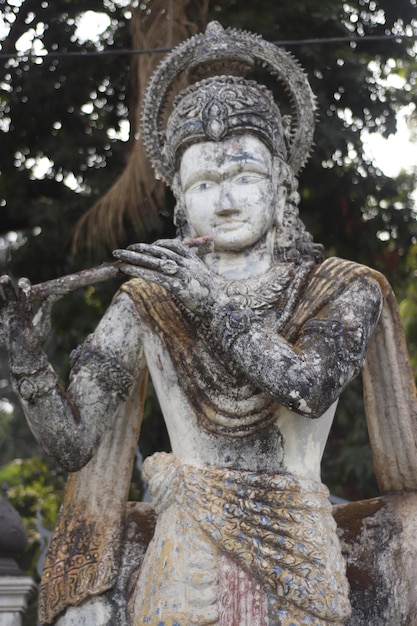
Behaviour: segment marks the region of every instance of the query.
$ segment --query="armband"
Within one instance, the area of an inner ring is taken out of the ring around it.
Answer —
[[[334,350],[337,358],[345,362],[350,361],[358,367],[362,367],[363,363],[366,346],[366,342],[364,330],[361,325],[343,325],[340,321],[333,319],[313,319],[305,324],[301,335],[314,334],[318,334],[323,338],[325,343]]]
[[[92,346],[92,335],[89,335],[84,343],[77,347],[70,355],[71,375],[71,380],[79,373],[82,368],[85,368],[90,376],[96,380],[105,389],[114,391],[121,399],[127,398],[134,382],[134,376],[124,366],[119,363],[113,355],[104,353]]]

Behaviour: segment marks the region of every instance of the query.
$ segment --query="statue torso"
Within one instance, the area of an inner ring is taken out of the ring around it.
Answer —
[[[133,280],[124,287],[137,304],[137,309],[143,328],[143,340],[147,362],[166,422],[173,451],[184,463],[206,463],[214,466],[277,472],[287,471],[319,480],[321,456],[335,410],[335,404],[317,421],[296,414],[277,403],[268,393],[256,387],[214,339],[205,321],[194,317],[159,286],[140,280]],[[251,308],[263,323],[276,332],[285,336],[291,326],[291,318],[312,273],[312,264],[297,265],[287,263],[276,266],[264,275],[248,281],[219,281],[226,295],[238,300],[243,306]]]

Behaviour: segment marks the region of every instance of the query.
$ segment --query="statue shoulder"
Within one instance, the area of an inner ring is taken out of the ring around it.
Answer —
[[[372,327],[379,316],[383,298],[390,288],[388,283],[382,274],[366,266],[336,257],[331,257],[322,262],[313,272],[292,319],[290,338],[296,337],[303,326],[313,318],[327,316],[341,321],[345,318],[356,317],[371,320]]]
[[[331,257],[324,260],[317,268],[312,279],[318,281],[325,281],[335,288],[339,286],[347,285],[354,279],[362,278],[363,280],[376,281],[384,294],[389,287],[389,284],[386,278],[378,271],[365,265],[360,264],[353,261],[344,259],[337,257]]]
[[[383,275],[377,271],[366,265],[338,257],[330,257],[317,266],[316,275],[324,274],[337,278],[341,272],[346,276],[367,276],[376,280],[384,279]]]

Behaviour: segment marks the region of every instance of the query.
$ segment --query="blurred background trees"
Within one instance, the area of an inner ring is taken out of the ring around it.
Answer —
[[[162,58],[161,54],[131,55],[129,49],[167,47],[202,28],[209,19],[262,34],[266,40],[285,43],[305,68],[317,98],[318,117],[315,152],[300,177],[301,215],[316,240],[325,244],[327,252],[373,266],[386,274],[396,290],[404,320],[413,364],[417,367],[417,223],[412,193],[416,185],[416,172],[403,172],[389,179],[365,151],[364,131],[388,136],[395,132],[398,111],[406,106],[411,125],[415,116],[417,8],[415,0],[298,0],[262,0],[254,5],[233,0],[188,1],[146,0],[130,4],[129,0],[5,0],[0,23],[0,271],[39,282],[109,259],[111,247],[173,235],[171,220],[172,197],[155,184],[138,148],[138,106],[150,69]],[[358,380],[343,397],[323,465],[324,480],[336,494],[354,499],[376,494]],[[69,352],[93,329],[117,288],[117,282],[81,290],[56,304],[48,353],[64,381],[67,375]],[[23,459],[41,455],[12,396],[4,355],[0,363],[0,479],[8,478],[18,508],[22,485],[30,490],[30,473],[16,471]],[[169,445],[151,389],[141,446],[145,454]],[[47,466],[59,490],[63,475]],[[39,506],[43,506],[46,494],[39,488]],[[52,505],[46,516],[52,522]]]

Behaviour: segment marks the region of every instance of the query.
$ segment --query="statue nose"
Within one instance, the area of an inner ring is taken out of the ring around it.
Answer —
[[[220,191],[218,199],[216,206],[216,214],[226,214],[231,212],[235,210],[233,200],[230,189],[230,186],[226,180],[220,186]]]

